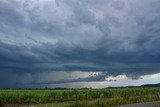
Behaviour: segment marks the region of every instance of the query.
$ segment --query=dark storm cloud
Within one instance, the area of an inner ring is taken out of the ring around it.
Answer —
[[[8,69],[14,72],[19,73],[24,73],[28,72],[31,73],[36,73],[42,71],[72,71],[76,70],[87,71],[106,71],[116,75],[123,73],[133,73],[133,75],[139,72],[139,74],[144,75],[148,72],[154,70],[158,70],[160,69],[159,64],[159,56],[153,55],[146,55],[144,54],[140,55],[126,53],[119,53],[112,55],[108,55],[99,50],[90,50],[78,48],[78,47],[70,49],[57,45],[57,47],[50,45],[44,45],[38,48],[36,47],[29,48],[24,46],[18,46],[8,45],[1,43],[0,54],[1,52],[0,57],[1,59],[0,64],[1,70],[6,69]]]
[[[12,2],[8,0],[4,1],[0,2],[0,68],[1,77],[12,78],[3,72],[9,72],[8,75],[16,75],[17,77],[21,75],[33,75],[29,78],[38,73],[53,71],[65,71],[69,72],[78,70],[79,71],[99,71],[104,72],[103,76],[91,77],[67,80],[68,82],[77,81],[97,81],[102,80],[98,77],[104,77],[108,75],[117,75],[124,74],[135,79],[142,75],[158,73],[160,69],[160,17],[159,11],[160,7],[160,3],[159,0],[143,0],[139,1],[125,0],[83,0],[78,1],[72,0],[49,0],[45,1],[21,0],[13,0]],[[57,81],[57,83],[62,83],[63,81]]]

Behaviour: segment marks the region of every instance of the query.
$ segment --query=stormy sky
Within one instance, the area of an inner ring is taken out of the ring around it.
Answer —
[[[142,85],[140,84],[156,83],[160,82],[160,11],[160,0],[0,0],[0,88],[30,88],[57,87],[80,88],[84,87],[101,88],[111,86]]]

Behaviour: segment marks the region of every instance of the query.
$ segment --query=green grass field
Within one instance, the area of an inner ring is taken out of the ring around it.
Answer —
[[[90,107],[88,106],[97,107],[109,107],[115,105],[127,104],[134,103],[145,102],[156,101],[160,101],[160,88],[119,88],[117,89],[101,89],[81,90],[4,90],[0,90],[0,106],[2,106],[10,104],[28,104],[35,105],[35,107],[45,107],[47,102],[47,107]]]

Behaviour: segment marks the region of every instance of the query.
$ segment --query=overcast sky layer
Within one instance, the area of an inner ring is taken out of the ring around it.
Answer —
[[[100,88],[110,86],[118,86],[121,80],[121,86],[128,85],[130,81],[134,85],[139,85],[145,83],[156,83],[160,82],[159,77],[160,79],[160,22],[160,0],[0,0],[0,88],[11,87],[11,88],[15,87],[43,87],[47,86],[52,87],[88,87]],[[156,78],[152,78],[155,74]],[[129,82],[123,82],[122,80],[127,81]],[[144,82],[145,79],[149,82]]]

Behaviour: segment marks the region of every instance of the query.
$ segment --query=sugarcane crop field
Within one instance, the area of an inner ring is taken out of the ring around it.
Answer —
[[[0,92],[0,106],[3,107],[27,107],[25,106],[32,107],[108,107],[126,104],[129,104],[147,102],[160,101],[160,88],[117,88],[115,89],[76,89],[56,90],[36,90],[8,89],[1,89]]]

